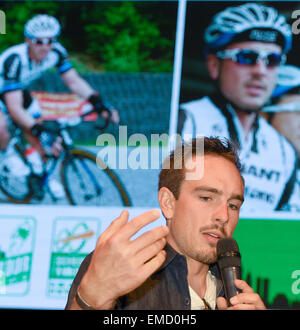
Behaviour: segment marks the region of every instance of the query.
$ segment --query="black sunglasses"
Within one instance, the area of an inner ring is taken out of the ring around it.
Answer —
[[[264,60],[267,67],[271,68],[276,67],[280,65],[285,63],[287,57],[283,54],[273,52],[259,51],[252,50],[246,49],[228,49],[226,50],[217,52],[216,55],[218,58],[225,59],[230,59],[235,62],[241,65],[253,65],[257,64],[259,60]]]
[[[31,42],[36,45],[50,45],[56,41],[55,39],[51,38],[43,38],[39,39],[31,39]]]

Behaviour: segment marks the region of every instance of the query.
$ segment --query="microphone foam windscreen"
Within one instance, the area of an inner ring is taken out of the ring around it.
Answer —
[[[218,263],[220,268],[232,267],[233,266],[240,267],[241,265],[241,261],[238,244],[237,243],[234,238],[229,237],[228,238],[224,238],[219,240],[217,244],[217,249]]]
[[[224,238],[219,240],[217,244],[217,253],[218,257],[223,255],[227,253],[239,253],[239,248],[236,241],[231,237],[227,237],[229,238]]]

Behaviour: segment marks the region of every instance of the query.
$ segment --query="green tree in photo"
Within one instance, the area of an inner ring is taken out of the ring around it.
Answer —
[[[56,16],[58,12],[59,6],[59,2],[35,2],[31,1],[23,2],[19,2],[15,3],[6,1],[8,2],[1,2],[1,9],[5,12],[6,20],[6,34],[1,36],[0,41],[0,52],[11,46],[20,43],[24,42],[24,26],[28,19],[29,19],[36,14],[43,13],[47,13],[50,15]]]
[[[6,13],[6,34],[0,37],[0,51],[24,41],[24,25],[28,19],[37,14],[41,13],[55,16],[60,22],[62,26],[62,32],[59,40],[67,48],[74,66],[81,71],[140,72],[171,72],[173,68],[173,57],[176,23],[176,15],[166,15],[169,10],[165,3],[159,2],[129,1],[87,1],[83,2],[73,1],[61,1],[49,2],[32,1],[16,2],[6,1],[1,3],[1,9]]]
[[[103,61],[104,68],[108,71],[131,72],[150,71],[171,71],[170,64],[172,63],[173,43],[165,37],[161,37],[161,33],[158,23],[153,20],[148,19],[140,13],[134,3],[125,1],[118,5],[111,5],[103,12],[102,19],[97,23],[88,24],[85,28],[88,40],[88,48],[87,50],[89,54],[97,54]],[[156,52],[156,58],[153,56]]]

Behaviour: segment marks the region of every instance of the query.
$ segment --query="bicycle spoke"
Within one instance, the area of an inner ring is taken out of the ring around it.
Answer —
[[[10,172],[9,168],[3,167],[1,171],[0,178],[0,188],[2,191],[8,198],[11,202],[22,203],[22,202],[26,203],[31,199],[32,191],[28,183],[28,176],[16,175]]]
[[[1,190],[10,198],[17,201],[21,201],[27,197],[30,192],[30,189],[28,185],[28,181],[27,177],[17,177],[10,174],[6,174],[8,175],[1,175],[0,178],[0,182]]]
[[[83,158],[81,158],[80,161],[82,165],[87,173],[91,181],[92,182],[93,182],[96,193],[99,196],[101,192],[101,188],[96,179],[95,176],[90,169]]]
[[[115,175],[111,171],[100,169],[97,165],[95,156],[87,152],[76,150],[78,154],[74,155],[65,161],[62,167],[62,180],[66,188],[68,198],[72,204],[79,205],[99,205],[108,206],[129,205],[130,203],[125,191]],[[123,198],[125,194],[127,198]]]
[[[88,188],[83,177],[80,173],[79,166],[77,166],[75,160],[71,162],[71,164],[79,182],[79,185],[82,190],[82,191],[85,196],[85,200],[89,200],[93,198],[93,194],[91,194],[87,193],[88,189]],[[101,192],[101,189],[94,176],[90,170],[84,159],[80,158],[76,159],[86,172],[88,175],[90,179],[91,183],[95,184],[94,185],[95,192],[96,196],[99,196]]]

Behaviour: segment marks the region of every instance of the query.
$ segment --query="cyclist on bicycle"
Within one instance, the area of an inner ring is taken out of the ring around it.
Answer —
[[[257,113],[269,100],[276,85],[278,67],[285,61],[286,53],[291,49],[292,37],[291,25],[287,24],[284,16],[279,14],[274,8],[268,7],[255,3],[247,3],[236,7],[229,7],[214,16],[211,24],[204,33],[206,62],[210,76],[216,84],[217,92],[211,97],[207,97],[182,104],[179,113],[179,129],[184,139],[189,134],[194,136],[203,135],[225,136],[235,142],[240,147],[240,157],[243,163],[243,175],[245,179],[245,204],[248,210],[280,210],[288,201],[292,192],[296,177],[297,161],[296,153],[292,145]]]
[[[294,66],[289,65],[287,66],[281,66],[278,77],[277,86],[273,94],[272,104],[267,106],[262,109],[263,115],[273,127],[290,141],[297,151],[298,159],[300,159],[300,96],[299,92],[300,82],[300,69]],[[290,199],[284,208],[284,210],[300,212],[300,162],[298,161],[298,166],[296,184]]]
[[[4,103],[9,115],[15,123],[21,127],[29,143],[43,156],[44,150],[41,144],[39,137],[43,130],[43,126],[41,118],[41,110],[37,101],[33,99],[26,88],[33,81],[40,77],[44,72],[53,67],[57,68],[65,84],[71,91],[88,100],[93,106],[95,111],[99,113],[106,119],[110,113],[110,121],[116,124],[119,122],[119,116],[116,109],[108,108],[103,102],[99,95],[72,67],[65,49],[56,39],[60,34],[61,30],[60,25],[56,18],[48,15],[37,15],[32,18],[26,23],[24,28],[25,42],[11,47],[4,51],[0,56],[0,98]],[[21,170],[20,164],[10,151],[7,151],[3,163],[17,175]],[[49,179],[49,187],[55,197],[60,198],[64,196],[64,191],[60,183],[51,178]],[[1,149],[4,150],[8,141],[8,133],[6,121],[2,121],[0,129],[0,141],[2,141]],[[54,153],[59,153],[59,147],[55,147]]]

